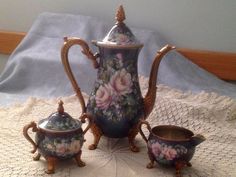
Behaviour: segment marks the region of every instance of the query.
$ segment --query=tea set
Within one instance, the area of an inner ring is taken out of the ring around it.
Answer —
[[[135,137],[139,132],[147,144],[148,154],[150,161],[146,168],[152,168],[155,162],[165,165],[175,166],[176,170],[176,176],[180,176],[180,170],[185,166],[191,166],[190,161],[194,154],[196,146],[206,139],[201,135],[194,135],[193,132],[185,128],[172,125],[161,125],[151,128],[149,123],[146,121],[154,106],[156,95],[156,84],[158,68],[161,60],[165,54],[176,47],[167,45],[159,51],[153,61],[149,79],[149,87],[145,97],[142,96],[139,84],[137,64],[138,60],[138,56],[143,44],[139,42],[132,32],[123,21],[125,20],[125,15],[123,7],[119,6],[116,15],[116,23],[102,41],[92,41],[93,44],[98,47],[98,53],[94,53],[90,50],[89,46],[83,39],[77,38],[64,38],[64,43],[61,50],[61,59],[66,73],[79,100],[82,110],[80,120],[72,118],[69,114],[64,111],[63,102],[59,101],[58,106],[58,110],[47,118],[40,120],[38,123],[32,122],[24,126],[23,131],[23,135],[33,146],[32,154],[38,151],[33,160],[39,160],[41,155],[47,160],[47,168],[46,173],[54,173],[56,161],[74,158],[80,168],[86,164],[81,160],[82,147],[85,140],[84,136],[90,128],[94,138],[93,142],[89,147],[90,151],[96,149],[102,136],[113,138],[128,138],[130,150],[137,153],[139,149],[134,143]],[[78,84],[71,69],[68,56],[69,50],[73,45],[78,45],[82,48],[82,52],[88,59],[92,61],[94,68],[97,69],[97,77],[93,88],[86,105]],[[142,125],[146,125],[150,133],[147,139],[142,130]],[[28,133],[29,128],[36,133],[34,142]],[[84,131],[82,125],[87,118],[88,124]]]

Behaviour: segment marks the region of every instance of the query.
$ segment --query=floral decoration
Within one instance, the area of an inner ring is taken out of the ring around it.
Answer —
[[[149,146],[153,154],[158,161],[170,161],[175,159],[179,157],[180,155],[188,153],[187,152],[187,148],[181,145],[176,145],[174,146],[168,145],[165,143],[161,143],[155,140],[151,140],[149,143]]]
[[[138,41],[131,31],[126,25],[122,25],[120,26],[118,25],[111,29],[111,30],[108,34],[104,39],[103,41],[111,42],[116,44],[119,45],[129,45],[136,44],[140,43]]]
[[[128,118],[131,119],[140,117],[140,110],[143,111],[142,102],[142,98],[140,89],[138,81],[138,77],[137,73],[136,66],[137,59],[124,58],[124,53],[118,52],[109,57],[103,59],[102,64],[99,69],[98,73],[98,77],[95,83],[95,87],[93,91],[90,96],[88,104],[88,111],[94,115],[109,119],[109,120],[118,121]]]
[[[57,112],[50,115],[49,118],[42,120],[41,127],[46,129],[58,131],[64,131],[77,129],[81,127],[81,122],[78,120],[72,118],[68,113],[64,112],[63,114],[60,114]]]
[[[109,83],[110,84],[112,89],[114,90],[114,94],[121,95],[119,96],[124,95],[131,92],[132,90],[132,85],[131,74],[129,73],[123,68],[123,69],[116,71],[114,75],[112,75],[112,76]]]
[[[110,84],[105,84],[107,85],[102,86],[104,85],[100,85],[100,86],[97,91],[96,94],[96,99],[95,97],[96,101],[97,107],[103,109],[107,109],[110,104],[112,101],[112,95],[113,89],[112,89]]]
[[[110,37],[109,41],[114,42],[119,45],[123,45],[132,44],[136,43],[133,41],[135,40],[131,38],[131,35],[127,34],[117,33],[115,33],[111,36]]]
[[[42,141],[41,145],[45,151],[60,157],[64,157],[64,158],[73,156],[73,155],[77,154],[80,150],[82,146],[83,141],[83,137],[81,136],[75,136],[72,138],[54,138],[56,139],[45,137],[46,138]]]

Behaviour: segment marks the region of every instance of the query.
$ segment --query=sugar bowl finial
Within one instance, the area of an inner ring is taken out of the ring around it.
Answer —
[[[63,104],[64,104],[62,100],[59,100],[58,104],[58,108],[57,109],[58,113],[63,114],[64,113],[64,109]]]
[[[120,5],[116,13],[116,18],[115,19],[117,20],[116,24],[119,24],[124,23],[122,22],[126,19],[124,10],[122,5]]]

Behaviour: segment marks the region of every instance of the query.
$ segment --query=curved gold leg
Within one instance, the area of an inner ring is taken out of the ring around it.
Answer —
[[[135,142],[135,138],[139,131],[138,124],[137,124],[131,128],[129,132],[128,137],[130,148],[131,151],[134,152],[139,152],[139,148],[135,145],[134,140]]]
[[[84,163],[81,159],[82,150],[80,150],[80,152],[75,156],[75,160],[76,160],[78,166],[80,167],[84,167],[86,165],[85,162]]]
[[[33,158],[34,161],[38,161],[40,159],[41,155],[40,153],[37,153]]]
[[[90,128],[94,137],[94,143],[90,145],[89,146],[89,150],[95,150],[96,149],[102,135],[103,135],[102,132],[98,126],[94,123],[92,123],[91,128]]]
[[[187,162],[187,166],[190,167],[192,167],[192,164],[189,162]]]
[[[149,162],[146,166],[146,168],[151,169],[154,167],[154,161]]]
[[[55,171],[55,166],[57,159],[54,157],[46,157],[47,165],[47,170],[45,172],[48,174],[53,174]]]
[[[176,161],[175,163],[176,173],[176,177],[181,177],[181,170],[185,167],[187,166],[190,167],[192,166],[190,162],[182,161]]]
[[[148,154],[150,161],[147,165],[146,167],[149,169],[153,168],[154,166],[155,158],[151,152],[149,151],[148,150]]]

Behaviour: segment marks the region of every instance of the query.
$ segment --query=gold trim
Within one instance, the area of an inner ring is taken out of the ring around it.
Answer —
[[[82,127],[79,127],[75,129],[68,130],[62,131],[54,130],[46,129],[42,127],[39,125],[38,127],[39,131],[51,134],[67,134],[74,133],[78,131],[79,133],[81,130],[81,135],[83,132]]]
[[[104,42],[98,41],[93,40],[92,43],[97,46],[102,47],[111,48],[115,49],[113,48],[120,49],[128,49],[137,48],[141,48],[145,45],[141,44],[135,44],[123,45],[119,45],[110,43],[110,44]]]
[[[156,95],[156,91],[157,87],[156,88],[157,77],[159,66],[160,63],[162,59],[167,53],[175,48],[174,46],[166,45],[159,51],[158,51],[156,56],[153,62],[149,77],[149,85],[148,90],[144,99],[144,109],[145,119],[148,117],[152,110],[154,106],[155,102]]]

